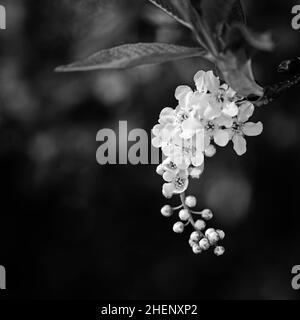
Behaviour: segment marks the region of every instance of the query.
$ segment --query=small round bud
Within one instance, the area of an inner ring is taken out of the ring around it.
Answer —
[[[201,234],[200,236],[199,232],[195,231],[193,232],[192,232],[190,236],[190,240],[197,242],[199,242],[201,238]]]
[[[215,229],[213,228],[208,228],[205,232],[205,236],[207,236],[211,233],[215,232]]]
[[[171,206],[170,205],[166,205],[164,206],[163,206],[161,210],[161,214],[166,217],[168,217],[172,216],[173,212],[173,210]]]
[[[205,221],[199,219],[199,220],[196,221],[194,227],[196,228],[194,229],[200,230],[204,230],[206,226],[206,225]]]
[[[215,247],[214,251],[215,255],[220,256],[224,254],[225,250],[225,248],[221,246],[216,246],[218,247]]]
[[[202,250],[208,250],[210,246],[209,242],[207,238],[204,238],[200,240],[199,245]]]
[[[189,245],[192,247],[197,244],[197,242],[191,239],[189,239]]]
[[[195,179],[199,179],[201,175],[203,172],[203,168],[201,167],[194,167],[190,169],[189,170],[189,174],[191,177],[191,178]]]
[[[184,230],[184,224],[181,222],[176,222],[173,226],[173,231],[176,233],[182,233]]]
[[[193,196],[187,196],[185,200],[185,204],[189,207],[192,208],[196,206],[197,202],[196,198]]]
[[[225,232],[222,230],[219,229],[215,231],[217,232],[220,239],[221,240],[223,240],[225,237]]]
[[[218,233],[216,232],[212,232],[207,235],[207,239],[208,239],[211,245],[215,245],[220,239]]]
[[[201,213],[202,218],[206,220],[211,220],[213,217],[212,211],[209,209],[204,209]]]
[[[208,157],[213,157],[216,153],[216,149],[214,145],[209,145],[205,150],[205,156]]]
[[[189,220],[190,216],[189,210],[187,209],[184,209],[180,210],[179,214],[179,218],[183,221],[185,221]]]
[[[156,173],[162,176],[165,170],[164,169],[163,165],[159,164],[161,165],[158,165],[156,169]]]
[[[200,254],[202,251],[201,247],[199,245],[195,244],[196,245],[193,245],[192,249],[195,254]]]

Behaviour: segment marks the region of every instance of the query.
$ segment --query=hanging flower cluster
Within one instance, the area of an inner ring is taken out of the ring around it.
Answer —
[[[175,108],[165,108],[161,111],[158,123],[152,130],[154,137],[152,141],[153,146],[162,149],[163,155],[167,158],[157,168],[157,173],[161,175],[165,182],[162,189],[162,193],[166,198],[170,198],[175,194],[179,194],[183,204],[175,209],[168,206],[163,207],[162,212],[163,216],[171,216],[176,209],[180,209],[179,214],[180,222],[176,222],[173,227],[174,232],[181,233],[187,224],[191,224],[195,230],[191,235],[189,242],[194,253],[198,253],[215,245],[214,253],[221,256],[224,252],[224,248],[217,245],[218,241],[223,239],[225,235],[223,231],[210,228],[205,231],[206,225],[205,220],[209,220],[213,217],[211,211],[207,209],[200,212],[190,210],[196,203],[196,199],[192,196],[185,198],[185,192],[188,188],[189,178],[200,178],[204,168],[205,157],[212,157],[216,152],[216,146],[224,147],[232,140],[234,151],[239,155],[243,155],[246,151],[246,143],[245,136],[257,136],[262,132],[263,126],[261,122],[256,123],[248,122],[254,111],[254,105],[239,95],[225,83],[222,84],[212,71],[199,71],[194,78],[196,91],[187,86],[179,86],[174,93],[179,105]],[[200,215],[202,219],[195,221],[192,216],[196,214]]]

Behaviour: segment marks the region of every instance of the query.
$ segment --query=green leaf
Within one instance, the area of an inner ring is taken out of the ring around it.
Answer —
[[[236,91],[242,96],[246,97],[252,95],[259,97],[263,96],[263,88],[258,85],[255,81],[252,70],[251,60],[247,58],[245,52],[241,51],[237,53],[233,53],[230,51],[225,54],[221,55],[218,60],[217,65],[222,74],[225,81]]]
[[[171,44],[161,43],[138,43],[134,44],[127,44],[112,48],[103,50],[81,61],[75,62],[68,65],[56,68],[56,71],[60,72],[83,71],[88,71],[100,69],[121,69],[139,66],[139,65],[143,65],[161,63],[178,59],[200,56],[208,58],[207,53],[204,49],[180,46]]]

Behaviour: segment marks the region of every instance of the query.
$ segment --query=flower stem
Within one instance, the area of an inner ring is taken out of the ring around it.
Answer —
[[[190,223],[196,231],[200,233],[203,237],[204,235],[201,231],[196,229],[195,226],[195,222],[193,218],[192,213],[195,213],[189,209],[189,208],[185,203],[185,194],[184,192],[180,194],[180,198],[182,203],[183,208],[189,210],[190,214],[191,213],[187,224],[185,225],[188,225]]]

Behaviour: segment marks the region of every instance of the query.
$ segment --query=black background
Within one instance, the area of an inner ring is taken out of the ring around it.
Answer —
[[[0,180],[1,187],[0,206],[0,263],[7,269],[7,290],[0,292],[1,297],[24,299],[64,299],[69,298],[106,299],[296,299],[298,295],[291,287],[291,267],[300,263],[299,166],[299,132],[300,128],[299,87],[291,90],[271,105],[257,109],[253,119],[265,123],[262,136],[248,139],[248,153],[241,157],[236,156],[231,146],[221,149],[214,158],[206,160],[206,170],[201,180],[192,184],[189,192],[197,196],[200,208],[211,207],[215,214],[214,224],[225,230],[227,236],[224,244],[227,250],[223,257],[215,257],[211,252],[198,256],[193,254],[188,245],[188,233],[179,236],[172,233],[172,222],[160,216],[160,208],[165,202],[161,192],[162,179],[155,173],[155,165],[98,165],[95,156],[99,144],[95,139],[97,131],[103,128],[117,129],[119,120],[127,120],[129,128],[144,128],[149,132],[157,120],[160,110],[166,106],[176,106],[173,94],[177,85],[184,84],[192,85],[193,76],[200,68],[208,68],[198,58],[120,72],[115,71],[69,74],[58,74],[53,71],[56,66],[81,58],[100,49],[123,43],[157,41],[190,45],[194,43],[190,33],[145,1],[126,0],[100,1],[43,0],[12,0],[0,2],[7,6],[8,29],[0,32]],[[249,26],[258,31],[271,30],[277,46],[272,53],[258,53],[254,60],[255,76],[259,83],[268,84],[284,80],[283,76],[276,73],[276,67],[281,60],[300,55],[299,32],[291,28],[291,10],[296,1],[260,1],[244,1]],[[177,198],[170,202],[177,205]]]

